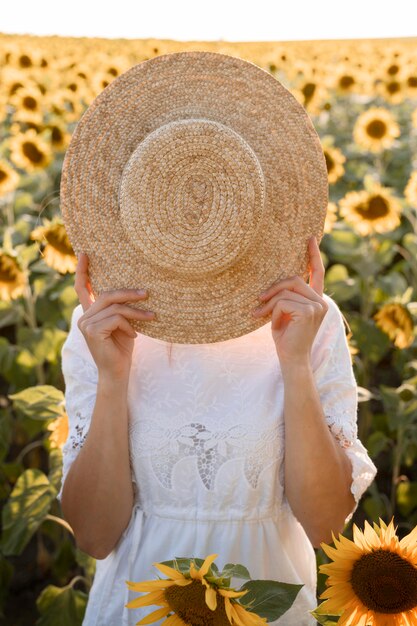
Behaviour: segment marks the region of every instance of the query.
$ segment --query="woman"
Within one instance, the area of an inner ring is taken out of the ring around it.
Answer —
[[[316,237],[309,240],[309,285],[298,276],[274,283],[264,294],[260,310],[252,315],[271,318],[270,322],[245,336],[210,344],[175,344],[172,361],[166,358],[167,342],[134,332],[128,319],[152,320],[156,314],[130,307],[128,303],[147,296],[127,289],[103,293],[94,301],[89,284],[87,254],[80,255],[74,284],[81,304],[74,309],[70,331],[62,351],[62,365],[66,386],[66,405],[71,430],[64,448],[63,484],[59,496],[65,517],[72,526],[78,546],[98,560],[83,626],[135,624],[153,609],[127,609],[124,604],[138,595],[126,590],[125,580],[139,581],[157,578],[152,564],[177,557],[219,555],[215,562],[221,567],[227,563],[243,563],[253,577],[304,584],[293,605],[274,625],[303,626],[316,623],[308,612],[316,606],[316,564],[314,548],[332,540],[331,532],[341,532],[377,471],[357,435],[357,389],[340,309],[324,291],[324,269]]]

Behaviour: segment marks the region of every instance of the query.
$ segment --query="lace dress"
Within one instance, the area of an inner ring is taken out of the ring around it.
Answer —
[[[159,573],[152,563],[185,556],[204,557],[212,553],[218,554],[216,562],[221,569],[226,563],[243,563],[252,577],[304,584],[290,610],[271,624],[283,626],[306,626],[316,624],[308,611],[316,606],[316,562],[314,549],[303,528],[293,514],[284,492],[284,386],[269,323],[244,336],[211,344],[173,344],[170,363],[168,342],[138,334],[135,340],[128,391],[130,460],[135,494],[135,502],[129,523],[111,554],[96,563],[96,571],[82,626],[132,626],[158,606],[130,609],[123,605],[140,594],[126,589],[125,580],[138,581],[156,579]],[[326,421],[333,436],[344,449],[352,464],[352,492],[357,503],[376,475],[376,468],[357,436],[357,389],[341,313],[335,301],[325,294],[329,308],[315,338],[311,353],[311,361]],[[83,309],[79,304],[74,310],[69,333],[62,349],[62,367],[66,388],[66,407],[70,426],[69,435],[63,449],[63,482],[86,437],[95,403],[97,379],[96,365],[77,323]],[[244,581],[232,578],[231,585],[239,587]]]

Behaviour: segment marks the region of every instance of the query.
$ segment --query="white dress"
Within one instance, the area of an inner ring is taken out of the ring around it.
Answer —
[[[135,609],[124,608],[126,602],[141,595],[126,588],[125,580],[142,581],[164,576],[151,564],[178,557],[204,557],[217,553],[216,563],[220,569],[227,563],[243,563],[254,579],[271,579],[304,585],[290,610],[271,624],[283,626],[306,626],[316,624],[308,611],[316,607],[316,562],[314,549],[303,528],[293,514],[284,492],[284,427],[283,412],[284,390],[278,357],[268,321],[265,325],[241,337],[210,344],[173,344],[170,364],[168,342],[138,334],[135,340],[128,391],[130,459],[135,493],[135,503],[129,523],[115,548],[107,558],[96,561],[96,571],[82,626],[132,626],[158,606]],[[330,306],[315,338],[311,353],[313,371],[328,426],[352,462],[352,491],[357,503],[374,478],[377,470],[357,436],[357,389],[341,313],[333,298],[323,294]],[[87,435],[96,397],[97,368],[77,323],[82,311],[80,303],[74,310],[69,333],[62,349],[62,369],[66,386],[65,397],[70,429],[63,451],[63,477],[62,484]],[[238,587],[245,581],[232,578],[231,585]]]

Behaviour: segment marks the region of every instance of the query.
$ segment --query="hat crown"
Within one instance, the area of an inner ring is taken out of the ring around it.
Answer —
[[[264,216],[265,180],[259,160],[247,141],[232,129],[217,121],[201,118],[188,118],[168,122],[148,134],[138,145],[125,165],[121,178],[119,193],[120,214],[126,237],[139,254],[146,256],[146,261],[177,275],[183,274],[190,278],[204,276],[207,272],[218,273],[235,264],[239,258],[250,253],[250,248],[256,245]]]

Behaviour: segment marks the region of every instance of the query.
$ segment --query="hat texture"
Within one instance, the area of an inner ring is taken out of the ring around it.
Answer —
[[[165,54],[137,64],[113,80],[94,100],[77,124],[64,159],[61,180],[61,214],[74,251],[88,253],[90,285],[96,299],[104,290],[147,288],[150,297],[129,306],[156,311],[156,320],[128,320],[134,329],[146,335],[175,343],[212,343],[241,336],[263,326],[267,320],[253,318],[250,311],[259,304],[258,294],[274,282],[297,274],[308,280],[308,239],[314,234],[321,241],[328,204],[327,170],[321,142],[305,109],[277,79],[254,63],[236,57],[202,50]]]

